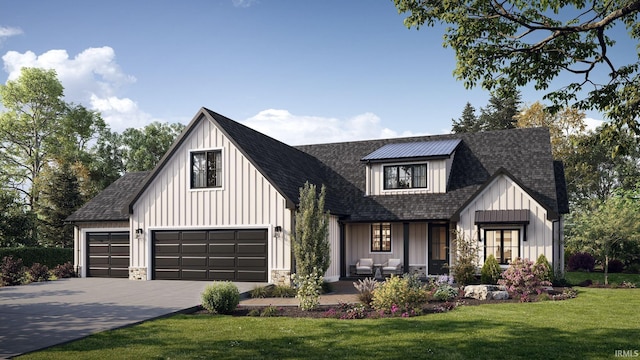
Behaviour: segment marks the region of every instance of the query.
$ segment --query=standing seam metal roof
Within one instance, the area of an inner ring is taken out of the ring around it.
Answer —
[[[451,156],[460,143],[461,139],[449,139],[447,140],[439,140],[420,142],[399,143],[387,144],[362,158],[363,161],[369,161],[389,159],[416,158],[421,158],[441,156]]]

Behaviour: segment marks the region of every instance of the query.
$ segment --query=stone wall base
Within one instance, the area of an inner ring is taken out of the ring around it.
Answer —
[[[147,268],[145,267],[130,267],[129,270],[129,279],[132,280],[147,280]]]
[[[412,274],[416,274],[420,277],[423,278],[427,276],[426,269],[426,267],[424,266],[409,266],[409,273]]]
[[[291,272],[288,270],[273,270],[272,269],[271,274],[272,281],[274,285],[279,285],[290,286],[291,284]]]

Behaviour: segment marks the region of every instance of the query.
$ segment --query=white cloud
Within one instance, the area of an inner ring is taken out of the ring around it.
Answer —
[[[0,46],[4,40],[12,36],[23,34],[23,31],[19,28],[8,27],[4,26],[0,26]]]
[[[315,116],[295,115],[286,110],[272,109],[267,109],[246,120],[242,121],[243,124],[290,145],[297,145],[349,141],[407,136],[423,135],[406,131],[401,133],[382,126],[380,118],[371,112],[344,119]]]
[[[233,5],[236,7],[240,7],[245,8],[249,7],[254,4],[258,2],[257,0],[232,0]]]
[[[141,111],[133,100],[119,97],[118,94],[122,86],[136,82],[135,77],[125,74],[115,60],[115,51],[110,46],[86,49],[71,59],[66,50],[50,50],[40,55],[28,51],[24,53],[9,51],[2,57],[9,81],[19,78],[22,67],[35,67],[55,70],[61,83],[65,89],[65,101],[79,103],[91,109],[100,111],[106,122],[111,126],[112,130],[121,131],[129,127],[141,127],[154,120],[150,115]]]
[[[600,120],[591,118],[585,118],[584,121],[586,125],[586,131],[595,131],[597,127],[598,127],[604,124],[605,122],[604,120]]]

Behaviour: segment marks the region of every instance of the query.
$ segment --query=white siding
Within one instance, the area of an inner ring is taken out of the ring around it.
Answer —
[[[539,255],[544,254],[549,261],[553,261],[553,245],[552,222],[547,219],[547,212],[544,207],[531,197],[509,177],[503,175],[496,178],[460,213],[460,218],[457,224],[457,230],[462,232],[467,237],[478,239],[478,234],[475,222],[475,210],[514,210],[525,209],[530,211],[530,223],[526,228],[527,241],[523,241],[524,232],[522,226],[513,226],[520,229],[520,257],[535,261]],[[484,250],[484,235],[481,230],[481,241],[477,242],[480,247],[480,265],[485,257]]]
[[[373,164],[367,165],[367,173],[365,174],[367,181],[367,195],[379,195],[396,194],[400,193],[405,194],[436,193],[442,193],[446,192],[447,181],[451,166],[452,159],[445,159],[441,160],[432,160],[427,162],[427,189],[421,189],[383,190],[384,184],[383,167],[391,165],[401,165],[404,163],[382,164]],[[425,162],[413,163],[406,164],[420,164]]]
[[[215,125],[207,117],[202,117],[195,125],[193,129],[134,205],[131,226],[132,231],[139,228],[143,229],[145,236],[133,244],[132,249],[131,265],[137,267],[147,267],[151,276],[150,256],[151,252],[150,231],[156,229],[221,228],[263,227],[268,228],[271,239],[269,246],[269,277],[271,270],[289,270],[291,265],[290,235],[292,223],[291,212],[285,206],[286,200]],[[206,149],[222,149],[223,176],[221,188],[190,190],[190,150],[203,150]],[[283,227],[283,234],[276,239],[272,228],[278,225]]]

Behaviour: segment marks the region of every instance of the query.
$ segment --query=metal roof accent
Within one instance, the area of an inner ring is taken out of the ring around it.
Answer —
[[[461,139],[448,139],[446,140],[440,140],[421,142],[397,143],[389,144],[385,145],[371,153],[360,159],[364,161],[410,158],[418,158],[442,156],[450,156],[460,143]]]
[[[498,223],[508,223],[512,224],[521,223],[528,224],[530,221],[530,210],[489,210],[485,211],[475,211],[475,224]]]

